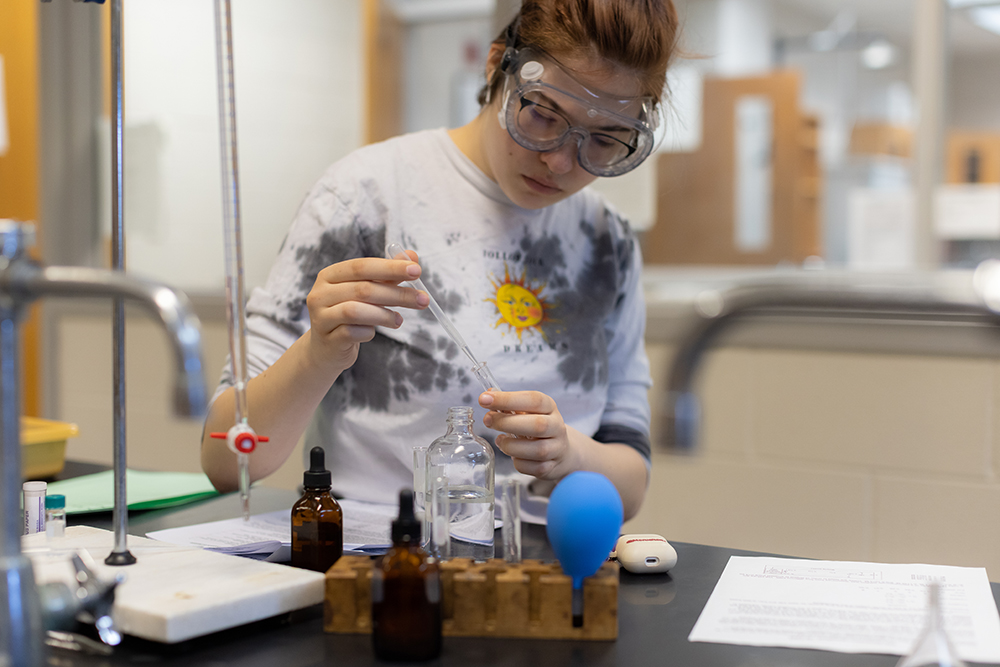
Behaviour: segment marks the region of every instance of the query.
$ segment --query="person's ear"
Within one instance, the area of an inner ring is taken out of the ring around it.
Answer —
[[[488,84],[492,82],[494,76],[500,65],[505,49],[505,45],[501,43],[492,43],[487,56],[486,67],[486,80]]]

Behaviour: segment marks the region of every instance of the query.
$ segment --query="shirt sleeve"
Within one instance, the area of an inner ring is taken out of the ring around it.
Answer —
[[[595,439],[604,442],[621,442],[635,448],[648,462],[650,458],[650,408],[647,394],[652,384],[649,364],[644,344],[646,313],[642,287],[642,262],[639,244],[625,221],[617,220],[623,233],[619,243],[619,269],[620,281],[616,304],[605,324],[608,336],[609,384],[607,401]],[[618,217],[610,209],[608,215]]]

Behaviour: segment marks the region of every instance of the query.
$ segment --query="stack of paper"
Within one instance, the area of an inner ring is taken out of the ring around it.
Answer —
[[[276,562],[290,561],[291,521],[291,509],[252,516],[248,522],[239,518],[150,532],[147,537],[180,545],[201,547],[214,551]],[[390,543],[390,524],[399,512],[395,505],[364,502],[344,499],[338,501],[343,512],[344,526],[344,550],[374,555],[385,552]]]
[[[218,495],[207,476],[203,473],[151,472],[128,470],[126,474],[127,502],[128,510],[141,510],[162,508],[183,504]],[[67,514],[108,511],[114,508],[114,474],[111,470],[50,483],[47,489],[49,495],[60,494],[65,496]]]
[[[904,655],[911,650],[927,618],[928,582],[940,582],[945,630],[963,660],[992,663],[1000,662],[1000,618],[984,568],[915,564],[894,564],[733,556],[730,560],[690,635],[689,641],[818,649],[848,653],[882,653]]]

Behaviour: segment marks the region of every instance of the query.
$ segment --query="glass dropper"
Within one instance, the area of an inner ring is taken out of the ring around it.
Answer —
[[[429,299],[429,309],[434,316],[458,347],[468,358],[473,364],[472,371],[480,381],[485,391],[493,390],[502,391],[488,367],[485,361],[481,362],[476,358],[471,349],[452,322],[443,311],[432,294],[418,277],[417,278],[407,282],[411,286],[426,293]],[[391,243],[386,246],[386,258],[395,259],[401,254],[408,259],[402,246],[396,243]]]

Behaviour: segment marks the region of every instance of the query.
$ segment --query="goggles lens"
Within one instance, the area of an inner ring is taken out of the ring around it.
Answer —
[[[526,149],[543,152],[556,150],[572,139],[577,145],[577,160],[585,170],[597,176],[616,176],[632,170],[650,154],[654,143],[655,115],[651,98],[614,99],[604,94],[592,92],[574,79],[552,60],[531,51],[523,50],[517,53],[514,65],[505,82],[504,107],[500,112],[501,123],[517,143]],[[545,80],[547,71],[555,74],[560,86],[552,85]]]
[[[580,135],[579,149],[586,154],[586,159],[590,164],[603,168],[610,167],[627,159],[636,151],[639,140],[638,131],[634,129],[609,127],[606,131],[589,131],[575,127],[558,111],[546,105],[544,101],[537,101],[526,95],[520,99],[520,111],[517,115],[515,124],[519,134],[529,141],[539,145],[553,143],[557,146],[561,145],[574,133]]]

